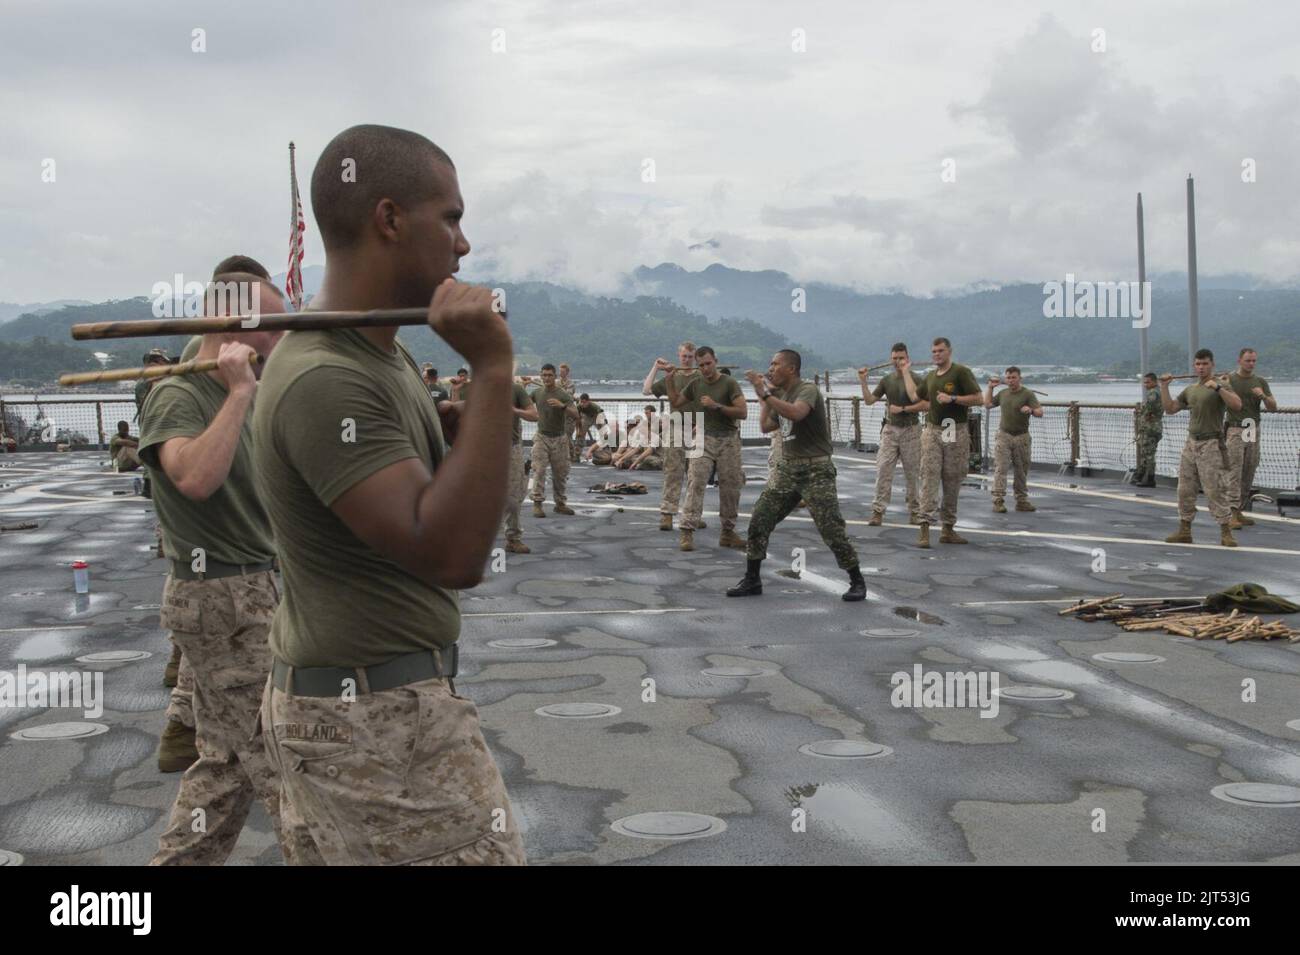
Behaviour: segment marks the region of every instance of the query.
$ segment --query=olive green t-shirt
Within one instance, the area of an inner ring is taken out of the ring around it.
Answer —
[[[513,407],[524,410],[530,409],[533,405],[530,397],[523,385],[516,382],[512,385],[512,399]],[[516,415],[512,415],[513,420],[512,427],[512,444],[522,444],[522,427],[523,419]]]
[[[566,424],[568,417],[566,410],[567,406],[575,404],[573,397],[556,385],[549,389],[542,387],[535,388],[530,396],[539,414],[538,432],[549,437],[557,437],[566,433]],[[555,408],[546,403],[553,398],[562,401],[565,407]]]
[[[109,451],[110,457],[115,457],[122,447],[129,447],[138,449],[138,445],[134,439],[126,439],[119,435],[114,434],[109,443]]]
[[[285,588],[268,640],[274,657],[295,667],[367,667],[409,653],[452,644],[459,637],[461,618],[456,591],[422,582],[357,538],[330,507],[353,486],[392,464],[415,457],[436,474],[446,454],[439,417],[413,359],[399,341],[393,353],[379,348],[354,329],[327,331],[294,331],[285,336],[266,363],[253,422],[258,480],[277,541]]]
[[[690,403],[703,410],[705,434],[717,436],[729,436],[740,429],[739,419],[732,418],[713,408],[706,408],[700,403],[700,399],[707,396],[720,405],[730,406],[736,397],[742,397],[743,393],[737,381],[729,375],[719,374],[715,381],[711,383],[705,380],[702,374],[691,379],[682,393]]]
[[[777,396],[787,402],[804,401],[810,405],[812,411],[800,421],[796,422],[783,417],[779,419],[783,437],[782,454],[788,458],[828,455],[832,453],[829,425],[824,399],[818,387],[812,382],[798,380]]]
[[[195,438],[202,434],[216,417],[229,394],[226,387],[208,373],[160,379],[146,397],[141,416],[139,454],[149,470],[152,481],[152,500],[162,528],[164,554],[170,559],[190,564],[195,558],[194,549],[202,549],[205,560],[234,565],[260,564],[271,560],[275,554],[271,524],[255,483],[251,413],[242,423],[240,437],[226,480],[206,501],[194,501],[181,493],[162,469],[159,457],[161,446],[171,438]]]
[[[927,421],[933,425],[942,425],[943,420],[950,419],[963,425],[968,419],[968,407],[955,403],[942,404],[937,399],[941,392],[955,397],[979,394],[981,390],[971,370],[965,366],[954,362],[942,376],[932,371],[924,378],[924,387],[919,395],[930,402],[930,408],[927,414]]]
[[[585,409],[579,403],[579,413],[581,417],[593,420],[603,413],[603,409],[598,405],[590,401]]]
[[[1256,374],[1246,378],[1235,372],[1230,375],[1230,387],[1242,400],[1242,411],[1227,410],[1228,427],[1241,427],[1245,420],[1253,420],[1257,430],[1261,422],[1260,415],[1263,398],[1256,396],[1251,389],[1260,387],[1266,396],[1272,396],[1271,388],[1266,380]]]
[[[1027,406],[1037,408],[1040,404],[1035,394],[1030,390],[1022,386],[1019,390],[1014,392],[1008,387],[999,392],[995,399],[1000,409],[1000,430],[1012,435],[1020,435],[1028,432],[1031,415],[1020,411],[1020,407]]]
[[[904,407],[914,403],[908,394],[903,376],[895,369],[885,376],[872,391],[873,396],[879,399],[885,397],[889,404]],[[893,414],[887,412],[888,424],[895,427],[907,427],[919,423],[919,412],[905,412]],[[918,398],[924,397],[923,391],[925,378],[915,371],[909,371],[917,391]]]
[[[675,387],[679,394],[685,391],[691,381],[701,377],[697,369],[679,370],[671,372]],[[667,375],[653,383],[651,390],[652,394],[658,397],[667,397]],[[681,414],[694,413],[702,410],[696,400],[689,400],[680,408],[671,410],[676,410]]]
[[[1176,400],[1181,408],[1190,409],[1190,419],[1188,429],[1189,436],[1195,440],[1218,438],[1222,434],[1226,404],[1218,392],[1198,382],[1182,390]]]

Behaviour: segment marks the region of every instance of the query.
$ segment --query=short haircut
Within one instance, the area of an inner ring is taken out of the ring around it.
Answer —
[[[716,360],[716,352],[709,346],[705,345],[703,346],[699,346],[695,351],[697,360],[703,356],[712,356]]]
[[[1019,375],[1021,372],[1020,368],[1016,366],[1010,366],[1005,369],[1005,373],[1008,374],[1014,373]]]
[[[568,363],[564,363],[562,362],[559,367],[562,368],[570,368],[570,366]]]
[[[540,371],[543,372],[550,371],[554,373],[557,369],[553,364],[547,363],[542,365]]]
[[[128,422],[124,421],[118,421],[116,427],[119,432],[129,431],[130,426]]]
[[[1255,349],[1248,346],[1241,349],[1238,356],[1240,360],[1245,354],[1250,353],[1257,353]]]
[[[679,350],[684,349],[692,351],[696,350],[695,344],[691,341],[687,340],[682,342],[679,346]]]
[[[415,132],[381,125],[366,124],[351,127],[336,135],[323,150],[314,168],[311,181],[311,202],[325,251],[350,248],[360,240],[377,204],[385,198],[408,210],[438,197],[431,166],[439,161],[455,169],[449,156],[429,139]],[[351,175],[345,180],[345,164],[352,162],[355,181]]]
[[[795,372],[801,371],[801,355],[797,351],[790,349],[781,349],[776,353],[783,357],[786,363],[793,365]]]
[[[224,272],[215,274],[211,282],[205,291],[205,302],[209,295],[216,297],[216,286],[221,285],[229,285],[233,284],[237,286],[257,284],[264,288],[269,290],[278,298],[283,301],[285,297],[284,292],[277,287],[270,279],[250,272]],[[237,297],[242,298],[242,290]]]
[[[462,367],[458,369],[458,374],[464,375],[468,375],[469,373],[467,368]]]
[[[588,393],[583,393],[579,395],[579,400],[589,401],[590,397]]]
[[[932,342],[932,346],[944,345],[951,349],[951,342],[945,337],[936,337]]]
[[[271,277],[270,273],[261,263],[249,256],[239,254],[235,254],[224,259],[214,268],[213,275],[214,282],[221,275],[229,273],[249,273],[269,281]]]
[[[1148,372],[1143,375],[1143,380],[1149,379],[1153,381],[1157,380],[1157,375],[1153,372]]]
[[[653,413],[656,411],[656,407],[652,404],[648,404],[644,406],[643,411],[649,413]]]
[[[1210,349],[1204,348],[1197,351],[1194,356],[1194,359],[1199,360],[1208,360],[1213,361],[1214,357],[1213,353]]]
[[[721,375],[725,375],[730,376],[732,372],[731,367],[722,367],[718,369],[718,370]]]
[[[908,349],[905,343],[901,342],[897,342],[891,346],[891,354],[897,352],[908,353]]]

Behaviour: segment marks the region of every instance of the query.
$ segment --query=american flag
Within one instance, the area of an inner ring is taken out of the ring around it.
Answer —
[[[301,310],[303,295],[301,266],[304,253],[305,220],[297,181],[294,155],[295,147],[292,141],[289,145],[292,197],[290,245],[285,290],[295,310]]]

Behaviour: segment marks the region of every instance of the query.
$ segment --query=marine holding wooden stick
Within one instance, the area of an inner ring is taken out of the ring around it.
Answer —
[[[433,402],[394,326],[292,332],[266,365],[254,419],[257,470],[277,542],[286,593],[271,627],[272,672],[262,707],[268,751],[284,772],[284,800],[307,823],[326,864],[522,864],[526,858],[503,781],[483,739],[475,706],[454,688],[461,618],[457,590],[480,582],[505,506],[511,450],[513,341],[489,290],[458,283],[452,277],[471,248],[460,226],[464,208],[455,167],[446,153],[423,135],[391,127],[365,125],[348,128],[327,144],[312,173],[312,203],[326,254],[324,283],[312,306],[324,310],[427,308],[427,325],[474,367],[474,385],[464,406]],[[455,454],[447,455],[443,432],[454,429]]]

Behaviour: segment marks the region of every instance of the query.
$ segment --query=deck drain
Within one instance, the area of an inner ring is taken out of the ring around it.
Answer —
[[[611,828],[620,834],[640,839],[680,841],[716,835],[726,829],[726,822],[716,817],[690,812],[654,811],[624,817],[612,823]]]
[[[21,854],[8,850],[0,849],[0,867],[7,866],[19,866],[23,864],[24,858]]]
[[[872,628],[860,631],[860,635],[879,637],[895,638],[896,637],[909,637],[918,635],[919,631],[908,629],[898,628],[883,627],[879,628]]]
[[[994,692],[999,696],[1007,699],[1025,701],[1056,701],[1074,698],[1074,692],[1054,687],[1023,685],[996,689]]]
[[[622,711],[620,707],[605,704],[576,702],[578,703],[569,703],[552,704],[537,708],[534,712],[538,715],[555,718],[570,719],[589,719],[617,715]]]
[[[873,758],[891,755],[893,752],[892,748],[876,743],[864,741],[841,739],[832,739],[806,744],[799,747],[799,751],[807,755],[824,758],[857,759]]]
[[[489,641],[488,646],[501,649],[530,649],[547,647],[557,645],[557,641],[545,638],[509,638]]]
[[[606,576],[594,576],[590,577],[584,578],[584,582],[591,583],[601,583],[614,582],[615,578]]]
[[[45,724],[18,731],[10,734],[11,739],[23,741],[45,741],[89,738],[107,732],[109,727],[103,723],[83,722],[61,722]]]
[[[1131,663],[1135,664],[1146,663],[1164,663],[1166,658],[1160,656],[1144,653],[1118,652],[1104,652],[1093,655],[1093,659],[1104,662],[1119,663]]]
[[[88,654],[75,658],[76,662],[89,664],[104,663],[118,663],[136,661],[152,657],[152,652],[133,650],[116,650],[114,651],[103,651]]]
[[[741,666],[720,666],[707,668],[700,671],[704,675],[708,676],[744,678],[771,675],[774,671],[764,668]]]
[[[1282,785],[1245,782],[1223,784],[1213,788],[1210,793],[1221,800],[1241,805],[1272,807],[1300,807],[1300,788]]]

